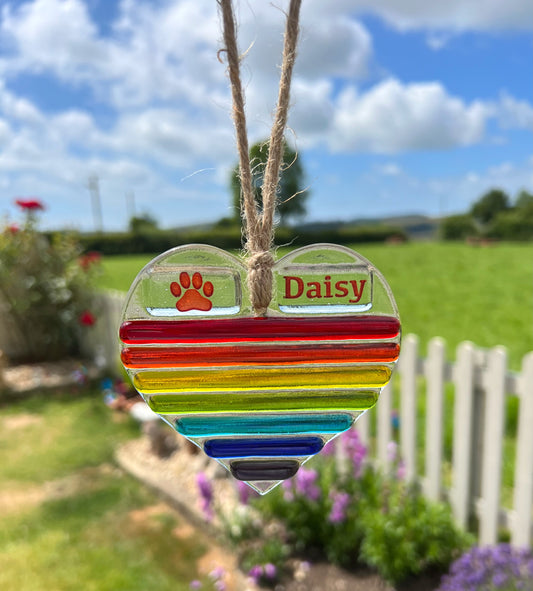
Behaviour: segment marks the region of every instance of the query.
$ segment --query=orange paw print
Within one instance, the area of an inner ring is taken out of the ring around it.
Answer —
[[[186,272],[181,272],[179,278],[179,282],[172,282],[170,286],[170,291],[175,297],[179,298],[176,303],[176,307],[180,312],[184,312],[192,310],[207,311],[211,310],[212,306],[212,302],[208,299],[212,296],[214,289],[213,285],[209,280],[204,283],[202,275],[196,271],[192,276],[192,281],[190,275]]]

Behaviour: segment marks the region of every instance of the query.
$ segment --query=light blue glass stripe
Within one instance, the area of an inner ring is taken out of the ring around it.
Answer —
[[[335,434],[349,429],[353,422],[352,414],[335,414],[303,415],[273,415],[261,417],[257,416],[204,417],[186,417],[179,419],[176,423],[176,428],[179,433],[188,437],[202,437],[252,435],[281,435],[315,433],[325,434],[330,433]]]

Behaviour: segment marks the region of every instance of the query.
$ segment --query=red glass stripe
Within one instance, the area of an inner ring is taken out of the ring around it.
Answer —
[[[198,367],[210,366],[257,365],[289,365],[309,363],[347,363],[370,362],[393,362],[397,360],[400,346],[396,343],[354,343],[324,344],[310,344],[288,345],[233,345],[223,346],[213,345],[208,347],[194,346],[177,348],[161,347],[125,347],[120,354],[124,367],[133,368]]]
[[[386,316],[368,316],[301,318],[255,318],[213,319],[170,321],[160,320],[136,320],[123,322],[119,332],[120,339],[126,344],[205,343],[249,342],[268,340],[274,341],[309,340],[331,340],[360,339],[364,340],[397,337],[401,326],[397,318]]]

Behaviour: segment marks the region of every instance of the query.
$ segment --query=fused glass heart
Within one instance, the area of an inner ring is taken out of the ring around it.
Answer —
[[[129,291],[120,329],[121,359],[134,385],[155,413],[237,477],[262,494],[296,473],[303,463],[319,452],[328,441],[349,428],[358,417],[375,404],[382,388],[387,384],[399,355],[400,324],[396,305],[388,284],[376,268],[356,252],[341,246],[322,244],[296,249],[274,264],[274,294],[266,317],[253,316],[244,264],[237,258],[215,247],[200,245],[180,246],[157,257],[140,272]]]

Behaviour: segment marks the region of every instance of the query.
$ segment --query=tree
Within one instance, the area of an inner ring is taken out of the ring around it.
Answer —
[[[446,218],[442,221],[440,229],[441,237],[445,240],[463,240],[469,237],[476,236],[478,233],[473,219],[468,215],[454,215]]]
[[[284,141],[283,148],[283,157],[277,199],[277,211],[281,218],[281,225],[285,224],[289,218],[295,218],[304,216],[306,212],[305,202],[309,195],[309,191],[305,190],[303,186],[304,174],[303,168],[296,152]],[[261,190],[269,149],[269,141],[255,143],[250,150],[250,160],[252,168],[254,195],[259,208],[262,208],[262,199]],[[241,202],[241,188],[238,165],[233,170],[231,176],[231,187],[236,218],[240,220]]]
[[[140,234],[149,232],[153,232],[158,230],[158,222],[152,216],[147,213],[144,213],[139,216],[134,216],[130,219],[129,224],[129,229],[132,233],[136,234]]]
[[[533,219],[532,210],[514,208],[510,210],[500,213],[493,222],[487,233],[490,238],[496,238],[502,240],[513,240],[524,241],[533,239]]]
[[[525,190],[521,190],[516,199],[515,206],[518,209],[523,210],[527,210],[528,212],[533,211],[533,194],[532,194]]]
[[[498,214],[509,209],[509,197],[505,192],[499,189],[492,189],[483,195],[478,201],[474,203],[471,209],[471,214],[475,220],[484,225],[488,224],[493,221]]]

